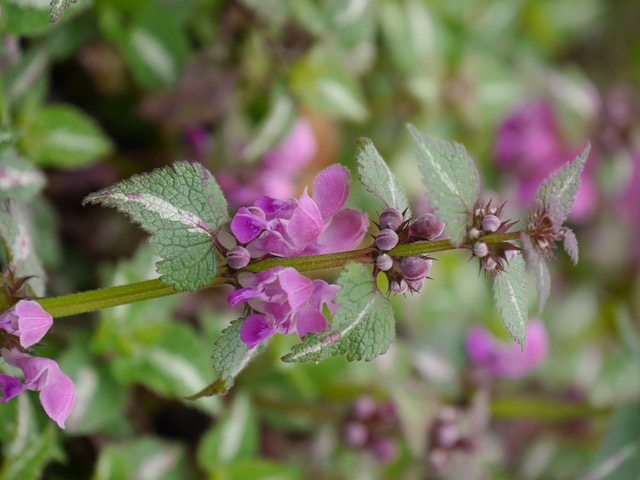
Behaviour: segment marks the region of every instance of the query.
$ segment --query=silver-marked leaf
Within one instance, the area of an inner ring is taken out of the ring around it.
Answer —
[[[228,221],[227,205],[224,196],[211,173],[198,163],[179,162],[170,167],[156,170],[148,174],[136,175],[113,186],[90,195],[85,199],[84,203],[97,203],[117,208],[128,215],[152,235],[150,241],[157,255],[163,259],[156,264],[161,282],[173,286],[177,291],[197,290],[206,286],[215,277],[217,269],[216,252],[212,238],[223,224]]]
[[[0,202],[0,238],[9,267],[16,277],[31,277],[27,283],[35,296],[44,296],[46,275],[39,258],[36,254],[32,234],[32,225],[30,208],[25,204],[8,199]]]
[[[57,22],[64,13],[73,3],[77,3],[78,0],[51,0],[50,5],[50,17],[49,22],[53,23]]]
[[[303,343],[293,347],[292,352],[282,358],[286,362],[299,362],[318,361],[331,356],[346,356],[347,360],[364,360],[369,361],[386,352],[395,336],[395,325],[393,309],[390,301],[376,287],[374,278],[367,267],[358,263],[350,263],[345,267],[337,282],[342,288],[337,293],[335,302],[341,305],[334,315],[329,329],[319,334],[309,334],[304,337]]]
[[[575,197],[580,187],[580,177],[590,152],[590,145],[589,143],[580,155],[556,171],[539,186],[536,196],[536,200],[544,207],[549,209],[554,208],[554,222],[559,226],[565,221],[573,206]]]
[[[366,138],[360,138],[357,141],[360,146],[356,155],[358,176],[361,182],[369,192],[381,199],[388,207],[396,209],[401,212],[407,211],[407,216],[410,217],[409,203],[400,183],[387,164],[381,156],[370,139]]]
[[[465,147],[457,143],[433,139],[416,130],[412,125],[407,125],[416,146],[415,150],[423,180],[431,206],[435,208],[437,216],[445,223],[445,230],[454,245],[460,245],[464,239],[468,218],[468,214],[473,208],[479,193],[479,175],[474,162],[467,153]]]
[[[563,235],[564,237],[563,246],[566,252],[570,257],[575,266],[578,262],[579,256],[578,242],[576,236],[572,230],[566,227],[565,226]]]
[[[497,274],[493,279],[493,289],[496,306],[511,337],[521,345],[523,350],[526,346],[526,336],[528,316],[528,309],[526,276],[524,260],[520,254],[506,264],[504,271]]]
[[[216,383],[218,388],[215,393],[225,394],[232,387],[238,374],[259,354],[264,350],[269,342],[263,342],[252,349],[248,349],[247,345],[240,339],[240,331],[245,319],[236,319],[224,330],[214,344],[214,350],[212,355],[213,363],[213,367],[219,377]]]
[[[18,137],[20,133],[17,129],[9,127],[4,126],[0,126],[0,152],[6,148],[12,145]]]
[[[545,260],[534,247],[528,235],[524,231],[521,235],[522,251],[527,266],[534,274],[536,281],[536,287],[538,294],[538,307],[539,311],[541,313],[550,294],[551,281],[549,272]]]
[[[20,156],[16,150],[12,148],[1,149],[0,145],[0,199],[13,198],[22,201],[28,201],[41,191],[45,183],[45,175],[37,169],[29,162]],[[0,139],[3,133],[0,132]]]

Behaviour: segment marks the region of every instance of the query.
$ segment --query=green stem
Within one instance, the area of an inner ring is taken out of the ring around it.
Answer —
[[[125,304],[181,293],[170,286],[163,284],[160,280],[156,279],[120,286],[103,288],[95,290],[39,300],[43,308],[55,318],[84,313]],[[340,267],[354,261],[366,264],[373,264],[375,247],[367,247],[357,250],[328,254],[287,258],[271,258],[248,265],[245,270],[256,273],[275,267],[293,267],[302,272]],[[462,246],[456,247],[448,239],[429,242],[420,242],[398,246],[389,252],[392,256],[400,257],[432,253],[467,247]],[[519,239],[520,232],[503,233],[484,236],[483,241],[490,243]],[[218,271],[217,276],[206,288],[233,282],[225,267]]]

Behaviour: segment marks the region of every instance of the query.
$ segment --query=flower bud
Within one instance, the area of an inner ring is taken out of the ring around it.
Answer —
[[[517,255],[518,253],[518,251],[514,249],[509,249],[504,252],[504,256],[507,261],[513,260]]]
[[[390,229],[396,231],[400,228],[404,220],[402,213],[397,210],[398,209],[390,208],[385,210],[380,214],[379,221],[379,225],[381,229]]]
[[[368,420],[375,415],[377,410],[378,406],[375,400],[371,397],[367,395],[362,395],[356,399],[352,406],[352,413],[354,417],[360,420]]]
[[[385,253],[386,254],[379,255],[376,259],[376,265],[380,271],[386,271],[390,270],[393,266],[394,261],[393,261],[392,257]]]
[[[482,229],[486,232],[491,233],[497,231],[501,224],[500,220],[497,216],[489,214],[491,215],[485,215],[482,220]]]
[[[383,463],[391,462],[397,455],[397,446],[395,440],[391,438],[384,436],[375,436],[371,442],[371,446],[373,453],[377,460]]]
[[[487,244],[484,242],[478,241],[480,242],[476,242],[473,246],[473,254],[477,257],[483,257],[487,255],[489,251]]]
[[[243,268],[249,264],[251,257],[249,251],[245,248],[241,246],[236,246],[228,252],[227,257],[227,263],[231,268],[235,269],[239,269]]]
[[[424,279],[428,275],[431,265],[431,260],[422,258],[418,256],[404,257],[400,263],[400,269],[405,279],[412,282]]]
[[[390,282],[390,290],[397,294],[401,294],[405,293],[408,289],[408,287],[407,283],[403,280],[395,280]]]
[[[430,241],[440,236],[444,230],[445,224],[438,219],[435,215],[428,213],[430,214],[425,214],[413,220],[409,226],[409,236],[424,239]]]
[[[353,421],[346,424],[344,431],[344,438],[346,443],[350,446],[357,448],[364,447],[368,440],[369,436],[369,432],[367,428],[362,422]]]
[[[407,281],[408,287],[411,291],[418,292],[423,288],[424,284],[424,279],[419,279],[421,280],[411,281]]]
[[[469,230],[469,237],[472,239],[476,239],[480,236],[481,232],[476,228],[474,227]]]
[[[497,262],[492,258],[488,256],[485,260],[483,265],[486,271],[490,271],[494,270],[497,266]]]
[[[387,251],[392,250],[398,243],[398,236],[396,232],[388,228],[383,229],[376,235],[374,243],[380,250]]]

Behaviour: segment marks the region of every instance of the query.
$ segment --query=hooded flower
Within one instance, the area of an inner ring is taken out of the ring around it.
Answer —
[[[347,169],[337,164],[320,173],[314,182],[313,195],[309,196],[306,189],[299,200],[282,201],[268,196],[259,197],[252,207],[240,209],[231,222],[231,230],[240,243],[246,244],[254,257],[270,254],[283,257],[332,253],[354,249],[362,240],[368,227],[368,219],[364,213],[351,209],[342,209],[348,198],[350,177]]]
[[[332,313],[339,307],[333,303],[338,286],[328,284],[321,280],[311,280],[299,274],[293,267],[277,267],[255,274],[245,274],[239,278],[240,284],[244,287],[231,293],[227,299],[231,307],[246,302],[257,313],[247,317],[240,332],[242,341],[252,348],[275,333],[287,334],[296,331],[301,338],[308,333],[319,333],[327,328],[327,321],[322,312],[322,307],[325,303]]]
[[[520,346],[513,342],[504,342],[499,340],[482,327],[472,327],[466,336],[466,350],[471,360],[477,365],[497,377],[516,379],[524,376],[545,358],[548,347],[548,341],[546,332],[543,322],[539,320],[531,320],[527,327],[527,337],[526,350],[522,352]]]
[[[33,357],[22,352],[17,346],[16,342],[9,340],[13,347],[0,349],[0,355],[9,365],[21,369],[24,375],[24,384],[19,378],[0,372],[0,401],[5,402],[26,390],[40,391],[40,400],[46,413],[62,428],[73,406],[75,395],[75,390],[72,382],[59,368],[55,361],[45,358]],[[25,348],[37,343],[46,334],[53,322],[52,318],[36,301],[21,300],[14,308],[0,316],[0,327],[10,334],[18,337],[21,346]]]

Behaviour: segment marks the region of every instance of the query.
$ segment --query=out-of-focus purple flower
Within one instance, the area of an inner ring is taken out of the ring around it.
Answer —
[[[296,331],[301,338],[308,333],[319,333],[327,328],[327,321],[322,312],[323,304],[327,306],[333,314],[338,307],[333,301],[340,287],[336,285],[330,285],[321,280],[311,280],[299,274],[293,267],[277,267],[255,274],[240,275],[239,283],[244,287],[233,292],[228,297],[228,302],[231,308],[241,303],[247,303],[256,313],[245,320],[240,333],[242,341],[252,348],[275,333],[286,334]]]
[[[393,461],[397,456],[397,442],[393,435],[394,431],[399,427],[399,422],[394,405],[390,402],[379,403],[368,396],[362,396],[355,400],[343,431],[344,441],[350,446],[354,448],[369,450],[380,463],[387,463]]]
[[[246,244],[254,257],[269,254],[285,257],[339,252],[353,249],[362,241],[368,226],[368,219],[364,213],[351,209],[342,209],[348,198],[350,177],[347,169],[337,164],[322,171],[315,180],[312,197],[308,195],[306,189],[299,200],[282,201],[268,196],[262,196],[255,201],[253,208],[241,208],[231,222],[231,231],[240,242]]]
[[[579,151],[564,144],[555,114],[550,104],[542,100],[534,100],[523,104],[512,112],[499,126],[494,149],[494,155],[498,164],[516,180],[518,202],[523,206],[529,206],[533,199],[540,183],[566,162],[573,159]],[[585,220],[594,212],[597,201],[597,193],[587,169],[582,175],[582,185],[576,199],[570,218],[575,221]]]
[[[0,354],[7,363],[22,370],[25,378],[23,383],[16,377],[5,374],[0,374],[0,390],[3,396],[1,401],[5,402],[24,391],[29,390],[40,392],[40,401],[47,415],[52,419],[62,428],[73,407],[75,396],[75,389],[72,382],[59,368],[55,361],[45,358],[32,357],[21,352],[17,349],[1,349]]]
[[[53,324],[53,318],[35,301],[25,300],[21,300],[12,309],[0,316],[0,327],[13,335],[18,336],[21,345],[26,348],[38,342],[43,337]]]
[[[640,206],[640,154],[636,154],[633,159],[632,171],[629,182],[626,188],[619,197],[617,203],[618,210],[627,222],[630,228],[632,236],[635,240],[631,247],[636,260],[640,261],[640,241],[637,239],[640,238]]]
[[[309,122],[301,117],[295,123],[291,130],[279,145],[265,154],[257,164],[254,171],[248,173],[246,167],[236,175],[226,172],[216,173],[216,179],[232,205],[245,205],[253,203],[259,196],[264,195],[279,199],[285,199],[293,196],[296,189],[294,179],[313,159],[317,152],[317,139]]]
[[[548,346],[548,341],[546,332],[543,322],[539,320],[531,320],[528,325],[527,332],[526,348],[523,353],[520,346],[514,342],[504,342],[499,340],[485,329],[477,326],[471,328],[466,337],[466,350],[471,360],[477,365],[497,377],[516,379],[526,375],[546,357]]]

